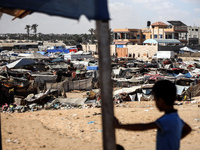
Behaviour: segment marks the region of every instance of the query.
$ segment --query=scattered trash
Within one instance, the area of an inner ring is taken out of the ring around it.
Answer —
[[[200,122],[200,119],[194,119],[195,122]]]
[[[177,106],[182,105],[184,104],[181,102],[177,103],[174,103],[174,105],[179,105]]]
[[[17,139],[13,140],[9,139],[6,139],[6,143],[15,143],[19,144],[20,143]]]
[[[95,112],[95,113],[91,115],[101,115],[101,113],[98,113]]]
[[[100,129],[102,130],[95,130],[95,132],[102,132],[104,130]]]
[[[94,121],[89,121],[91,122],[87,122],[87,124],[91,124],[96,122]]]

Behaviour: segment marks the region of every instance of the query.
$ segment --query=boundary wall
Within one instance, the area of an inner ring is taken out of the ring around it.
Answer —
[[[136,58],[146,59],[152,57],[158,50],[158,45],[128,45],[124,48],[128,48],[128,57],[130,53],[132,57],[134,52],[135,55],[135,59]],[[93,51],[97,52],[98,50],[98,49],[97,45],[82,45],[83,49],[83,51]],[[115,45],[110,45],[111,56],[113,56],[114,55],[116,51],[115,50]]]

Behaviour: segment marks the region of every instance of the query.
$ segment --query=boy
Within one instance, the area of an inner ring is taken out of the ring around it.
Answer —
[[[152,90],[156,105],[156,106],[159,110],[160,111],[164,111],[165,114],[154,122],[149,123],[145,124],[120,124],[116,118],[115,121],[115,127],[121,129],[136,131],[142,131],[152,129],[157,129],[157,133],[156,148],[158,150],[178,150],[180,147],[180,140],[190,133],[191,131],[191,127],[186,123],[182,120],[179,117],[177,110],[175,110],[173,106],[176,99],[176,86],[171,82],[167,80],[160,80],[155,83]]]

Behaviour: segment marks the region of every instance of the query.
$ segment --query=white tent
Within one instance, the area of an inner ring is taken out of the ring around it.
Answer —
[[[9,68],[15,68],[21,66],[32,64],[36,63],[35,62],[35,61],[28,59],[20,59],[18,60],[13,62],[7,65],[5,65]]]
[[[194,52],[194,53],[199,51],[193,50],[190,48],[186,46],[179,49],[182,51],[190,52]]]

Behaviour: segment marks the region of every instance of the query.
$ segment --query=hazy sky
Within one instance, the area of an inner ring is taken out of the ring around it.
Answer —
[[[147,25],[147,21],[151,21],[151,23],[158,22],[156,21],[161,21],[165,23],[170,20],[179,20],[189,26],[196,26],[200,27],[200,0],[108,0],[109,4],[109,11],[111,20],[110,21],[110,29],[123,28],[145,28]],[[88,29],[95,28],[95,21],[89,21],[85,16],[81,16],[80,20],[74,20],[66,18],[51,16],[45,14],[39,13],[34,13],[29,15],[22,19],[16,19],[12,21],[13,16],[5,15],[4,13],[0,20],[0,33],[26,33],[25,26],[27,25],[38,24],[37,32],[46,34],[49,33],[56,33],[60,34],[61,33],[74,34],[89,33]]]

